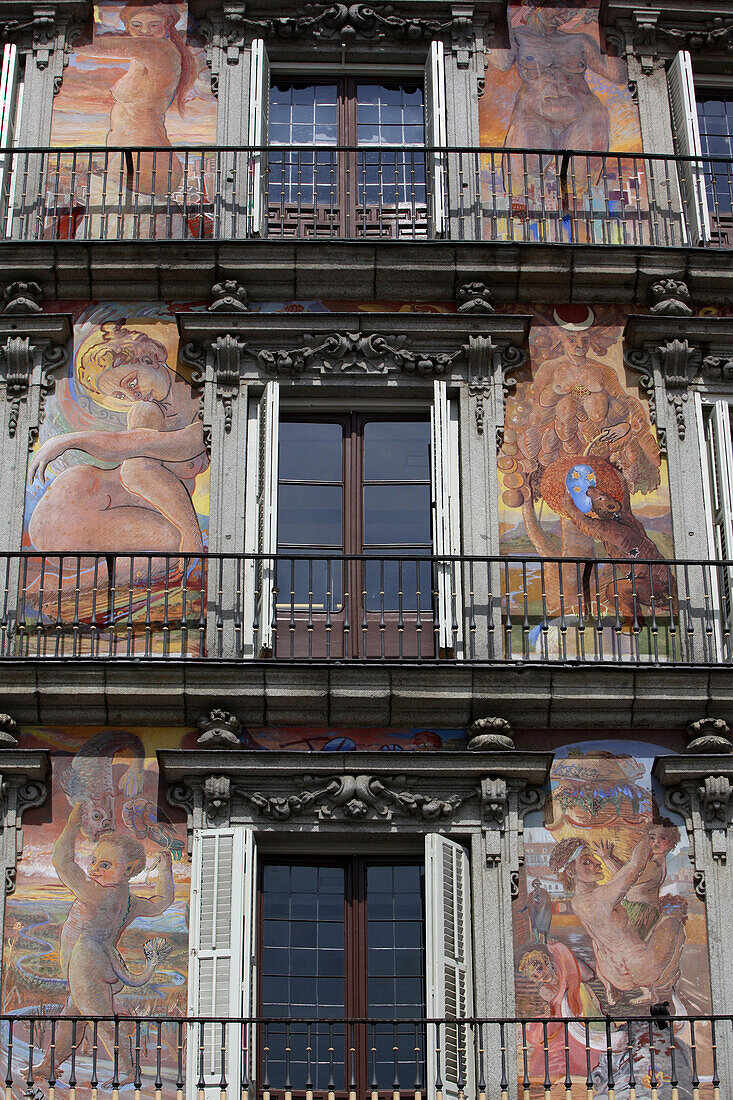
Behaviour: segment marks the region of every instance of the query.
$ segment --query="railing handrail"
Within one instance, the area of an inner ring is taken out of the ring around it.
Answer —
[[[696,163],[719,162],[733,164],[733,156],[707,154],[698,156],[623,150],[552,149],[531,147],[434,145],[426,143],[410,145],[367,144],[355,145],[302,143],[256,145],[202,144],[185,146],[98,146],[20,146],[0,147],[0,157],[18,154],[164,153],[184,154],[215,153],[270,153],[277,150],[332,152],[362,152],[366,150],[389,152],[423,152],[437,154],[454,153],[498,154],[502,156],[507,154],[545,156],[558,158],[571,157],[611,159],[633,159],[668,162]]]
[[[76,1015],[22,1013],[14,1014],[10,1013],[0,1014],[0,1023],[39,1021],[55,1021],[70,1022],[75,1019],[91,1022],[117,1022],[121,1021],[186,1024],[193,1026],[201,1024],[264,1025],[295,1024],[305,1023],[361,1025],[383,1024],[440,1025],[448,1023],[454,1026],[505,1025],[513,1026],[531,1023],[566,1022],[601,1024],[651,1023],[664,1025],[670,1023],[733,1023],[733,1014],[694,1014],[676,1015],[670,1011],[669,1015],[636,1014],[557,1017],[539,1016],[489,1017],[475,1016],[458,1017],[450,1016],[432,1017],[426,1016],[397,1017],[303,1016],[203,1016],[159,1014]]]

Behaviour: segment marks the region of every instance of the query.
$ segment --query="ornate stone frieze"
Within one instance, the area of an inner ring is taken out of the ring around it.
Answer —
[[[322,373],[377,373],[384,374],[394,371],[438,376],[446,373],[452,365],[463,357],[466,348],[460,347],[452,352],[433,354],[411,350],[409,337],[405,334],[364,334],[356,332],[333,332],[322,336],[304,332],[302,346],[289,349],[263,349],[258,352],[258,362],[268,374],[298,375],[308,369]]]
[[[245,287],[233,280],[228,280],[214,285],[211,291],[212,302],[208,307],[209,312],[219,313],[224,312],[249,312],[248,293]]]
[[[643,72],[648,74],[663,63],[663,58],[672,56],[679,50],[688,50],[694,53],[728,53],[733,45],[733,22],[729,6],[719,3],[689,4],[683,18],[674,6],[659,2],[652,6],[637,0],[605,0],[602,9],[605,16],[606,40],[616,37],[620,38],[627,52],[637,58]]]
[[[689,740],[686,752],[695,754],[706,753],[729,753],[733,751],[733,743],[730,726],[724,719],[707,717],[687,724],[687,733]]]
[[[285,796],[269,796],[259,791],[238,791],[246,801],[265,817],[281,821],[308,813],[315,814],[321,819],[339,817],[355,820],[375,817],[389,820],[397,813],[424,821],[433,821],[452,817],[465,798],[458,795],[441,798],[406,789],[404,776],[382,778],[367,774],[335,776],[318,784],[313,776],[305,775],[294,781],[298,792]]]

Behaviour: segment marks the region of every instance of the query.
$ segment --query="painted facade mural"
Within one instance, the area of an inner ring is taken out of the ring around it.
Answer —
[[[628,89],[626,61],[612,55],[600,38],[597,0],[560,4],[529,0],[509,3],[506,41],[487,51],[486,91],[480,102],[480,131],[482,147],[520,150],[510,155],[489,154],[483,158],[482,173],[487,224],[494,239],[503,237],[549,241],[594,239],[593,219],[610,213],[611,219],[603,231],[622,244],[630,215],[643,209],[645,192],[644,162],[633,156],[605,159],[606,152],[632,154],[642,151],[638,113]],[[575,149],[579,155],[566,159],[556,154]],[[613,226],[614,209],[621,220]]]
[[[514,908],[515,980],[518,1016],[539,1018],[518,1028],[519,1082],[552,1082],[552,1095],[565,1095],[567,1077],[584,1097],[588,1077],[595,1097],[628,1095],[633,1082],[645,1096],[655,1070],[661,1087],[675,1070],[681,1098],[691,1098],[693,1056],[704,1088],[711,1071],[710,1027],[698,1027],[693,1045],[688,1026],[674,1025],[675,1055],[671,1066],[669,1030],[627,1022],[666,1002],[679,1015],[707,1014],[711,1009],[704,902],[696,895],[687,837],[682,819],[668,813],[650,772],[654,757],[670,751],[654,744],[632,741],[586,741],[556,749],[545,808],[525,819],[525,863]],[[587,1061],[585,1025],[561,1023],[567,1016],[611,1017],[609,1029],[604,1022],[589,1025],[591,1059]],[[608,1036],[612,1051],[610,1065],[606,1053]]]
[[[663,657],[671,640],[665,637],[665,626],[675,614],[676,596],[674,578],[666,560],[673,557],[671,514],[667,472],[646,401],[640,399],[637,381],[625,371],[622,355],[623,311],[617,307],[560,306],[550,310],[535,310],[530,336],[530,364],[506,402],[504,434],[498,461],[500,481],[500,552],[537,559],[525,572],[509,569],[504,589],[514,615],[517,651],[540,656],[561,655],[558,646],[567,645],[571,654],[579,649],[583,625],[590,622],[619,657],[638,650]],[[638,568],[627,563],[638,558]]]
[[[51,203],[46,208],[54,211],[53,235],[121,236],[156,235],[175,237],[184,235],[184,214],[199,205],[199,226],[188,226],[189,235],[204,235],[205,211],[214,195],[212,164],[200,147],[216,143],[216,105],[203,49],[190,20],[186,3],[123,4],[104,1],[95,5],[90,41],[81,40],[72,53],[53,107],[51,144],[58,148],[105,147],[122,152],[59,155],[50,158],[47,188],[53,194],[65,196],[69,208],[61,212]],[[192,148],[183,155],[169,152],[172,146]]]
[[[100,626],[115,615],[118,597],[134,619],[159,618],[166,588],[187,605],[174,611],[198,623],[203,583],[201,554],[207,544],[209,463],[198,413],[198,396],[191,388],[191,372],[178,359],[178,333],[173,315],[159,304],[104,303],[79,306],[75,309],[74,350],[66,377],[60,379],[47,399],[45,415],[29,465],[23,547],[45,553],[89,551],[106,556],[77,564],[76,560],[29,558],[24,583],[27,617],[43,616],[60,595],[71,602],[64,621]],[[192,631],[192,645],[198,645],[198,632]],[[82,604],[74,611],[78,591]]]

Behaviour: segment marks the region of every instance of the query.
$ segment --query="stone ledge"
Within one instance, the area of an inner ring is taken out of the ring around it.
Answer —
[[[566,729],[587,726],[598,729],[684,728],[688,722],[710,715],[733,723],[733,694],[719,690],[722,669],[692,668],[637,668],[511,665],[475,666],[437,664],[432,666],[320,664],[298,666],[264,663],[76,661],[63,664],[25,660],[0,664],[0,707],[12,714],[20,724],[64,725],[69,724],[191,726],[214,705],[235,712],[245,725],[313,725],[466,728],[474,719],[490,714],[509,719],[517,729]]]

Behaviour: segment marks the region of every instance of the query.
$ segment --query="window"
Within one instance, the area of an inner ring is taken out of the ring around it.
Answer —
[[[262,555],[255,591],[254,652],[288,658],[319,657],[433,657],[438,651],[455,654],[461,641],[459,568],[449,557],[459,554],[457,412],[448,400],[446,382],[434,382],[432,405],[400,411],[323,414],[280,408],[279,382],[268,383],[252,426],[249,470],[256,469],[254,445],[259,451],[259,473],[256,493],[258,514],[256,551]]]
[[[436,833],[424,838],[424,858],[384,859],[367,855],[336,859],[312,857],[298,861],[262,858],[258,876],[256,842],[252,828],[236,826],[194,832],[189,981],[189,1015],[249,1021],[191,1026],[188,1041],[188,1076],[199,1083],[200,1095],[238,1097],[244,1088],[278,1095],[287,1090],[303,1095],[309,1081],[323,1096],[333,1075],[333,1092],[368,1095],[376,1078],[378,1089],[391,1093],[395,1070],[395,1045],[402,1091],[409,1093],[418,1080],[431,1100],[437,1075],[436,1043],[423,1023],[397,1024],[377,1027],[377,1019],[463,1018],[472,1016],[470,888],[468,855],[460,845]],[[471,1096],[473,1059],[467,1029],[443,1024],[440,1072],[446,1097],[457,1096],[459,1080]],[[369,1020],[348,1032],[316,1021],[347,1016]],[[252,1017],[295,1022],[291,1023],[253,1024]]]
[[[308,1085],[316,1090],[345,1092],[352,1072],[360,1095],[366,1095],[375,1079],[381,1089],[390,1088],[396,1071],[407,1093],[416,1081],[425,1080],[425,1037],[423,1025],[399,1024],[395,1035],[391,1026],[310,1024],[314,1020],[425,1018],[424,869],[422,861],[391,863],[354,857],[346,860],[322,862],[262,862],[260,885],[260,914],[259,1016],[265,1019],[306,1019],[309,1023],[263,1025],[259,1039],[260,1077],[266,1072],[275,1092],[288,1078],[294,1091],[304,1091]],[[346,1052],[353,1046],[359,1053],[352,1063]],[[395,1067],[393,1040],[399,1048]]]
[[[249,145],[269,151],[254,152],[248,182],[252,212],[250,232],[282,237],[427,237],[430,218],[434,236],[444,231],[444,166],[440,156],[425,153],[425,146],[446,146],[443,44],[437,41],[431,44],[424,74],[389,78],[378,72],[304,80],[271,71],[263,40],[253,41],[250,89]]]

